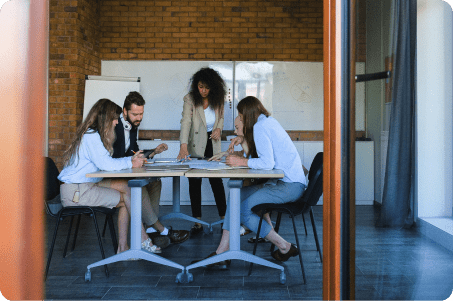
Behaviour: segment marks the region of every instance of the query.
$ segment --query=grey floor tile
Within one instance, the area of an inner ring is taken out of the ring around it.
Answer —
[[[103,298],[103,300],[179,300],[191,300],[196,299],[199,289],[198,287],[194,287],[180,286],[182,287],[170,288],[148,287],[112,287]]]
[[[84,277],[87,266],[101,259],[98,242],[91,222],[88,218],[81,224],[75,250],[69,253],[66,259],[62,257],[69,221],[63,221],[60,228],[46,284],[46,299],[78,300],[82,299],[107,300],[190,300],[194,299],[211,300],[316,300],[322,298],[322,274],[323,265],[317,252],[308,215],[306,216],[308,235],[305,235],[301,218],[296,219],[306,275],[307,283],[303,284],[300,265],[297,256],[280,265],[285,267],[287,281],[285,285],[279,283],[280,270],[254,265],[252,276],[247,276],[249,264],[239,260],[233,260],[230,270],[224,271],[214,268],[201,267],[190,271],[193,275],[194,281],[190,283],[175,283],[176,276],[181,270],[145,261],[119,262],[108,265],[110,277],[105,276],[103,267],[92,268],[92,281],[85,284]],[[410,299],[447,299],[453,289],[453,253],[425,238],[415,230],[377,228],[373,225],[380,212],[371,206],[357,206],[356,250],[356,299],[369,300]],[[181,244],[170,245],[161,256],[186,266],[193,260],[204,258],[216,249],[221,238],[221,227],[215,227],[213,233],[198,235]],[[289,241],[295,242],[291,220],[287,217],[283,217],[280,234]],[[218,216],[216,206],[204,206],[203,211],[203,219],[211,222],[217,220]],[[316,206],[314,210],[319,238],[322,244],[322,206]],[[176,220],[170,220],[163,223],[176,229],[190,229],[192,222]],[[269,250],[270,244],[258,244],[257,255],[273,262]],[[106,257],[114,254],[108,230],[103,240]],[[250,235],[241,238],[241,248],[251,253],[254,245],[247,242]],[[47,247],[54,231],[54,219],[47,221]],[[161,206],[161,215],[172,211],[170,206]],[[181,206],[181,212],[191,215],[190,206]],[[104,222],[100,218],[99,225]]]

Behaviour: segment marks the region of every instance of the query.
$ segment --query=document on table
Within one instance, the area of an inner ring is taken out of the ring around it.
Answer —
[[[174,170],[186,170],[190,169],[190,166],[188,165],[184,165],[179,164],[175,165],[158,165],[146,167],[146,170],[149,171],[157,171]]]

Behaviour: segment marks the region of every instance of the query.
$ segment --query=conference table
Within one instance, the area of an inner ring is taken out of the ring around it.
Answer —
[[[128,178],[128,187],[131,187],[131,246],[129,250],[94,263],[87,266],[87,271],[85,274],[85,281],[91,281],[91,268],[125,260],[136,259],[141,259],[175,268],[182,271],[176,275],[176,282],[180,283],[193,281],[193,276],[189,271],[200,266],[204,266],[225,260],[236,259],[258,264],[277,269],[281,271],[280,278],[280,283],[286,283],[286,277],[284,271],[284,267],[263,259],[257,256],[240,250],[240,190],[242,187],[243,179],[250,178],[283,178],[285,174],[280,170],[265,170],[229,168],[212,170],[189,168],[162,170],[150,170],[145,166],[140,168],[127,169],[116,171],[100,171],[87,174],[86,177],[119,178]],[[228,207],[230,211],[230,250],[185,267],[168,259],[141,249],[141,233],[142,221],[141,217],[142,197],[142,187],[155,180],[162,177],[173,177],[173,205],[177,204],[177,208],[173,207],[174,213],[178,213],[179,209],[179,180],[181,176],[189,177],[214,178],[230,178],[228,185],[230,189],[230,199]]]

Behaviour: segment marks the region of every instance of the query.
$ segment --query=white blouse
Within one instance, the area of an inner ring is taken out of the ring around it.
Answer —
[[[205,109],[204,110],[205,116],[207,128],[207,132],[212,132],[215,122],[215,111],[209,106]]]

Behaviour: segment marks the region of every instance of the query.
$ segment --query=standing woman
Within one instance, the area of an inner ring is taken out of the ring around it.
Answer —
[[[281,169],[285,176],[281,179],[271,179],[263,184],[249,186],[241,188],[241,222],[249,229],[257,233],[260,217],[251,210],[254,206],[263,203],[282,203],[293,202],[300,198],[306,187],[306,182],[299,154],[289,136],[277,120],[272,117],[257,98],[249,96],[240,101],[237,107],[238,113],[243,122],[243,135],[233,139],[228,150],[233,152],[234,146],[245,141],[248,145],[250,158],[235,154],[229,155],[226,159],[226,164],[230,166],[247,166],[252,169]],[[278,249],[271,253],[273,258],[279,261],[284,261],[299,254],[297,247],[284,239],[277,233],[269,223],[262,223],[260,235],[274,244]],[[210,254],[209,257],[222,253],[229,250],[229,211],[225,219],[221,241],[216,251]],[[220,262],[214,265],[229,265],[230,261]]]
[[[184,103],[181,122],[180,141],[180,151],[177,159],[188,158],[189,155],[195,157],[212,157],[213,155],[221,152],[221,133],[223,128],[224,118],[224,102],[226,94],[226,90],[225,83],[217,71],[210,68],[202,68],[192,76],[191,80],[190,91],[184,98]],[[189,178],[189,192],[191,203],[193,217],[201,220],[201,190],[202,178]],[[220,218],[224,219],[226,208],[226,201],[224,188],[222,179],[218,178],[209,178]],[[199,233],[204,229],[200,223],[195,223],[191,230],[191,236]]]
[[[118,218],[119,243],[117,253],[128,250],[127,239],[131,208],[131,190],[126,179],[121,179],[86,178],[86,174],[102,170],[111,171],[137,167],[141,167],[145,159],[141,156],[132,156],[120,158],[112,158],[113,150],[113,144],[115,140],[115,127],[118,123],[118,119],[122,111],[120,107],[108,99],[100,99],[94,105],[83,122],[78,128],[73,141],[64,154],[64,167],[58,177],[61,182],[61,200],[63,206],[100,206],[110,208],[119,207]],[[142,225],[141,234],[141,248],[153,253],[161,253],[161,249],[152,243]],[[147,190],[142,187],[142,205],[145,210],[152,210]]]

